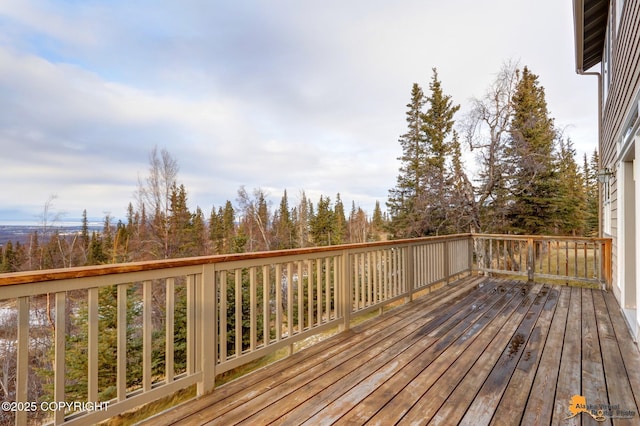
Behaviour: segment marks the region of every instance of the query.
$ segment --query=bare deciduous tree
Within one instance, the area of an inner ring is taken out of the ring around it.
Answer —
[[[269,226],[269,220],[271,216],[270,209],[267,200],[267,194],[260,188],[254,189],[251,196],[243,185],[238,191],[238,196],[237,200],[242,222],[245,227],[248,238],[248,251],[270,250],[271,242]]]
[[[164,148],[159,151],[156,145],[149,155],[149,173],[145,180],[138,179],[138,187],[135,196],[140,211],[145,211],[149,213],[149,221],[151,225],[153,243],[157,248],[159,257],[167,257],[169,246],[169,226],[168,226],[171,189],[176,183],[179,167],[175,158]]]
[[[464,126],[467,142],[471,151],[475,151],[480,168],[477,176],[475,185],[476,199],[472,224],[472,232],[495,232],[501,225],[504,215],[503,206],[505,201],[506,179],[510,172],[508,163],[505,159],[505,150],[508,143],[510,124],[513,112],[513,104],[512,100],[519,78],[518,63],[513,61],[508,61],[503,64],[494,81],[481,98],[473,98],[471,111],[467,115]],[[487,211],[489,205],[492,211]]]

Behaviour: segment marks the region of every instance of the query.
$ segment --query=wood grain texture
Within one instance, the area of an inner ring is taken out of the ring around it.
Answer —
[[[581,413],[569,420],[569,406],[574,395],[584,395],[588,404],[607,404],[637,413],[633,419],[607,419],[603,424],[638,424],[638,391],[640,387],[640,355],[627,330],[617,304],[610,294],[596,290],[537,284],[525,285],[520,282],[485,278],[464,280],[460,285],[449,285],[290,357],[216,389],[211,394],[184,404],[148,420],[147,424],[207,425],[222,424],[475,424],[597,424],[587,413]]]

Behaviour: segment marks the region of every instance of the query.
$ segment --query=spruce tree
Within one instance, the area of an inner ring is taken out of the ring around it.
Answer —
[[[187,256],[202,256],[207,254],[207,246],[206,242],[207,230],[203,212],[200,207],[196,207],[196,211],[192,216],[190,231],[191,237],[191,246]]]
[[[231,202],[227,200],[224,208],[220,213],[222,232],[222,249],[220,253],[230,253],[237,252],[238,247],[235,240],[236,238],[236,216],[235,211]]]
[[[310,227],[309,223],[312,216],[312,206],[306,196],[305,192],[301,190],[299,205],[293,210],[293,218],[295,229],[295,233],[297,240],[297,247],[305,247],[309,246],[309,235]]]
[[[294,248],[296,243],[296,230],[289,207],[287,193],[287,191],[285,190],[278,209],[274,216],[274,249],[287,249]]]
[[[448,161],[454,151],[454,143],[449,139],[455,123],[454,116],[459,109],[460,105],[454,105],[451,96],[444,94],[441,83],[438,78],[438,72],[434,67],[432,79],[430,83],[430,95],[427,100],[429,107],[424,115],[423,124],[427,142],[427,160],[424,175],[423,194],[418,198],[422,200],[420,204],[426,213],[424,217],[421,231],[422,235],[435,235],[453,232],[449,216],[451,212],[451,207],[449,199],[452,195],[451,176],[447,167]]]
[[[334,235],[331,244],[333,245],[342,244],[346,242],[347,230],[347,223],[345,213],[344,206],[339,193],[336,196],[336,200],[334,206],[334,212],[333,216],[334,222]]]
[[[379,201],[376,201],[373,212],[371,220],[371,224],[373,236],[374,240],[378,241],[382,239],[383,235],[384,229],[386,225],[381,208]]]
[[[557,167],[558,173],[559,192],[558,219],[558,233],[562,235],[569,235],[576,236],[583,235],[585,222],[586,200],[585,188],[583,183],[584,179],[575,160],[575,151],[571,140],[563,141],[562,138],[559,142],[559,154]]]
[[[548,234],[554,232],[558,219],[559,184],[554,162],[554,147],[556,136],[553,119],[549,117],[544,89],[539,83],[538,77],[525,67],[513,98],[514,113],[511,121],[509,145],[507,149],[508,159],[512,166],[509,188],[511,195],[508,217],[510,221],[510,231],[519,234]]]
[[[401,162],[396,187],[390,190],[387,205],[391,219],[389,230],[394,238],[405,237],[413,237],[446,233],[451,227],[448,217],[450,207],[446,195],[450,192],[447,166],[452,152],[450,137],[454,123],[453,118],[460,105],[454,105],[450,96],[444,94],[436,69],[434,67],[432,79],[429,86],[430,94],[426,99],[420,86],[414,83],[411,94],[411,100],[407,107],[406,119],[409,131],[399,138],[403,154],[398,158]],[[428,104],[427,111],[422,109]]]
[[[583,169],[584,185],[586,209],[585,210],[585,236],[594,237],[598,237],[599,225],[599,197],[598,180],[597,178],[599,166],[599,157],[597,149],[592,154],[590,161],[587,161],[587,157],[585,153]]]
[[[87,213],[86,209],[84,209],[82,215],[81,238],[80,237],[82,256],[83,256],[82,263],[86,265],[88,258],[88,254],[90,239],[88,222]]]
[[[448,204],[449,220],[451,227],[449,231],[452,233],[458,233],[471,232],[474,227],[475,215],[475,196],[473,187],[464,169],[460,144],[457,133],[454,130],[452,144],[452,158],[450,176],[447,186],[450,190],[446,197]]]
[[[334,244],[336,232],[335,227],[336,222],[334,218],[334,211],[331,209],[330,198],[328,197],[321,196],[317,208],[317,213],[313,215],[310,221],[310,235],[315,246],[326,246]]]
[[[168,242],[166,246],[167,249],[165,254],[166,258],[175,258],[188,256],[192,254],[194,242],[193,240],[194,236],[192,232],[192,215],[187,206],[187,194],[184,185],[177,186],[174,182],[171,188],[169,200],[168,221],[167,219],[168,231]]]
[[[217,212],[215,206],[213,206],[210,214],[209,221],[209,235],[208,233],[209,243],[213,254],[221,254],[222,252],[223,241],[222,224],[222,217],[223,213],[221,207]]]
[[[408,130],[398,139],[402,149],[402,155],[397,159],[401,161],[396,186],[390,190],[387,205],[390,216],[389,231],[394,238],[414,236],[420,235],[420,230],[417,201],[418,196],[422,191],[424,168],[427,154],[426,139],[424,132],[424,121],[423,107],[426,101],[423,91],[418,84],[414,82],[411,92],[411,99],[407,106],[406,119]]]

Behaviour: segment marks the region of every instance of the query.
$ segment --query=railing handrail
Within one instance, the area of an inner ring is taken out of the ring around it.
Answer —
[[[525,241],[526,240],[531,239],[540,241],[541,240],[573,241],[578,241],[603,242],[613,240],[609,237],[591,237],[569,236],[534,235],[506,234],[489,234],[474,233],[470,234],[473,238],[492,238],[496,239],[519,240]]]
[[[64,268],[4,273],[0,274],[0,287],[4,286],[69,279],[82,278],[150,271],[164,269],[204,265],[258,259],[263,259],[332,252],[340,252],[346,250],[373,248],[433,241],[461,239],[472,237],[471,233],[458,234],[372,242],[279,250],[263,251],[246,253],[228,254],[131,262],[125,263],[83,266]]]

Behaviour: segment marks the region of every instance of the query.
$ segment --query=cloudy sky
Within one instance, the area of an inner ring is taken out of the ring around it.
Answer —
[[[154,146],[167,149],[180,165],[178,180],[187,188],[190,207],[200,206],[206,214],[229,199],[235,203],[238,187],[262,188],[276,207],[285,188],[293,205],[303,189],[315,203],[321,193],[334,199],[337,192],[348,206],[354,201],[369,212],[377,199],[384,205],[389,188],[395,186],[400,150],[397,137],[405,131],[404,115],[414,81],[427,89],[433,67],[437,67],[444,91],[461,104],[460,119],[472,98],[481,96],[504,61],[512,59],[530,67],[545,87],[550,113],[582,152],[592,152],[596,145],[596,78],[575,75],[571,1],[478,0],[273,0],[269,1],[217,0],[1,0],[0,9],[0,224],[19,221],[36,224],[46,201],[55,194],[54,209],[71,221],[86,209],[89,217],[102,218],[107,213],[122,219],[139,181],[147,175],[149,154]]]

